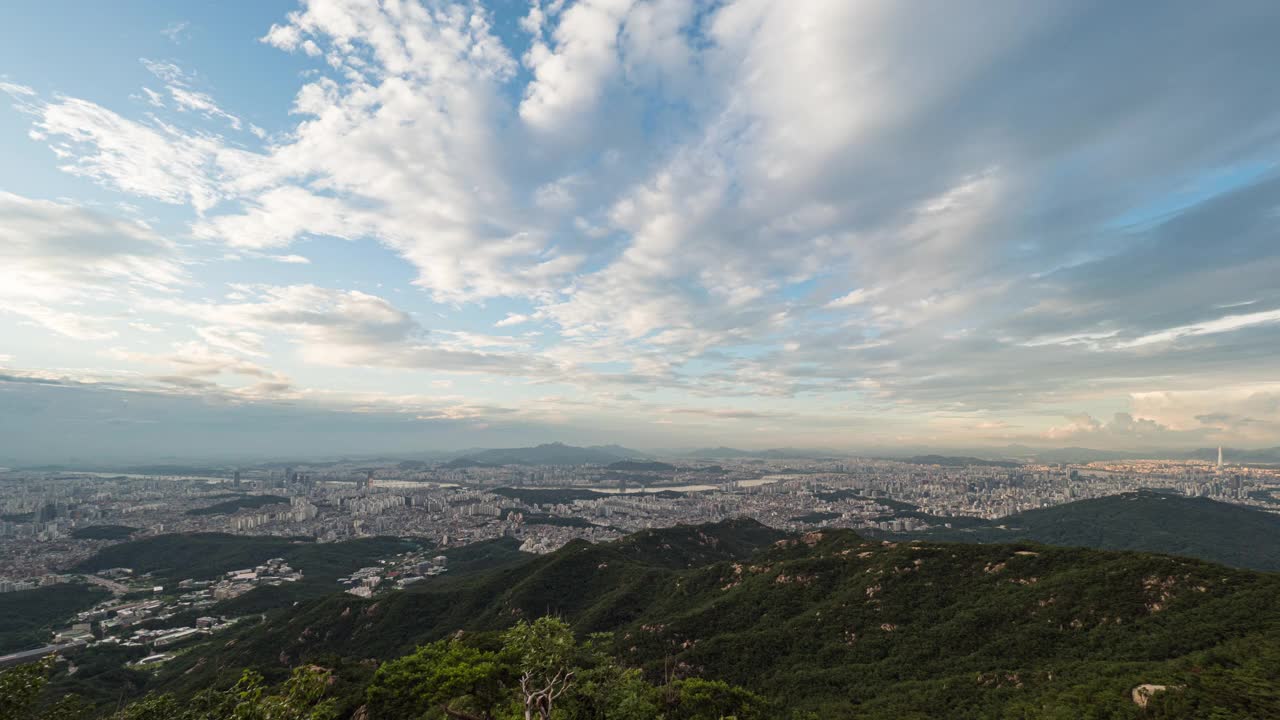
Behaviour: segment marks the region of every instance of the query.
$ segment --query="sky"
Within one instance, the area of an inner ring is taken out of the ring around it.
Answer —
[[[660,448],[705,446],[831,448],[1077,446],[1113,449],[1280,446],[1280,3],[1261,2],[869,2],[861,0],[383,0],[206,2],[11,0],[0,41],[0,463],[395,452],[563,441]]]

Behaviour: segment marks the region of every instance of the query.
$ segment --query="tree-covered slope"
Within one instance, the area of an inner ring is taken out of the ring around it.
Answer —
[[[277,504],[286,504],[290,502],[289,498],[275,495],[240,495],[240,496],[212,505],[205,507],[188,510],[186,515],[198,516],[230,514],[242,509],[254,509]]]
[[[1047,544],[1119,550],[1136,550],[1194,557],[1235,567],[1280,572],[1280,516],[1244,506],[1150,491],[1138,491],[1029,511],[962,529],[933,531],[925,537],[966,542],[1003,542],[1030,540]]]
[[[48,644],[50,637],[49,631],[55,627],[65,623],[72,614],[89,608],[108,597],[109,593],[100,588],[84,584],[67,584],[63,583],[15,592],[0,593],[0,655],[16,651],[35,648]]]
[[[77,528],[71,531],[71,537],[78,539],[97,540],[121,540],[126,539],[139,530],[135,527],[116,525],[94,525],[85,527]]]
[[[163,670],[167,683],[207,684],[252,665],[280,677],[290,665],[343,658],[396,658],[416,645],[466,631],[500,630],[522,618],[561,615],[580,633],[611,631],[619,658],[653,676],[703,676],[739,684],[774,699],[789,717],[857,718],[1190,717],[1173,707],[1219,707],[1230,717],[1264,717],[1280,713],[1280,698],[1253,687],[1279,672],[1258,658],[1280,658],[1280,576],[1238,571],[1190,559],[1023,544],[873,543],[847,531],[816,533],[771,543],[745,559],[724,540],[760,531],[746,522],[733,527],[681,528],[605,544],[572,543],[555,553],[514,566],[366,600],[332,596],[251,628],[235,641],[195,650]],[[1140,714],[1129,693],[1143,683],[1178,687]],[[635,549],[635,545],[681,555],[687,542],[705,554],[699,563],[671,562]]]
[[[274,557],[282,557],[304,574],[303,582],[332,583],[335,579],[360,567],[414,546],[399,539],[386,537],[366,538],[334,543],[318,543],[305,539],[261,536],[242,536],[219,533],[191,533],[153,536],[104,548],[75,567],[76,572],[90,573],[117,567],[131,568],[138,574],[152,573],[156,579],[166,584],[186,579],[212,579],[232,570],[254,566]]]

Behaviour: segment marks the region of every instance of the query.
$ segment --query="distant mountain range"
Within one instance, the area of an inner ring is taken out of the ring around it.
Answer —
[[[480,465],[580,465],[593,464],[604,465],[634,458],[644,458],[644,453],[615,445],[578,447],[556,442],[531,447],[492,449],[473,451],[451,461],[450,467],[462,467]],[[471,465],[459,465],[459,463],[471,463]]]
[[[446,469],[460,469],[490,467],[497,467],[497,465],[490,463],[482,462],[470,457],[461,457],[442,464],[440,467]]]
[[[778,448],[753,451],[727,447],[703,448],[684,451],[677,453],[683,457],[701,459],[720,459],[743,458],[766,459],[799,459],[829,457],[833,454],[830,450],[786,448]]]
[[[1021,463],[1003,460],[987,460],[974,457],[962,456],[922,455],[908,458],[903,461],[914,464],[946,466],[951,467],[965,467],[972,466],[1013,468],[1019,467]]]
[[[249,460],[228,461],[224,464],[211,464],[207,461],[150,465],[116,464],[88,467],[83,464],[16,465],[19,469],[31,471],[107,470],[143,474],[219,476],[229,477],[235,468],[256,467],[278,470],[288,466],[324,467],[360,461],[372,465],[389,460],[397,461],[401,470],[423,469],[441,463],[450,463],[448,467],[459,468],[506,464],[551,465],[607,464],[626,460],[663,458],[769,460],[783,460],[849,457],[878,457],[908,462],[921,462],[921,458],[941,457],[948,465],[962,459],[966,464],[1028,462],[1071,464],[1136,459],[1198,460],[1212,462],[1217,459],[1217,447],[1208,447],[1181,451],[1162,449],[1105,450],[1081,447],[1047,448],[1019,445],[990,448],[879,447],[839,450],[828,448],[777,448],[750,450],[728,447],[681,448],[642,451],[617,445],[581,447],[554,442],[530,447],[500,448],[475,448],[452,450],[425,450],[412,453],[364,456],[322,460],[315,458],[279,460],[258,464]],[[1280,448],[1242,449],[1226,447],[1223,451],[1228,464],[1280,464]],[[0,466],[7,462],[0,456]]]
[[[675,466],[665,462],[655,461],[631,460],[624,460],[611,463],[606,467],[610,470],[625,472],[673,472],[679,469]]]

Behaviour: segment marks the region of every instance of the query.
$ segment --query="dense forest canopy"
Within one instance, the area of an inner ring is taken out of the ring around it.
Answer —
[[[250,718],[259,710],[235,710],[227,696],[297,705],[298,717],[504,717],[596,718],[1024,718],[1252,718],[1280,716],[1280,575],[1237,570],[1185,558],[1037,545],[874,541],[840,529],[790,536],[745,519],[709,525],[645,531],[611,543],[574,542],[544,557],[492,559],[490,544],[474,549],[473,565],[458,574],[368,599],[332,594],[270,609],[243,622],[232,635],[191,647],[155,670],[124,668],[94,647],[71,659],[79,671],[45,665],[38,675],[49,683],[23,718],[70,717],[58,698],[77,693],[85,718],[177,705],[211,719],[217,707]],[[119,709],[121,691],[135,704]]]

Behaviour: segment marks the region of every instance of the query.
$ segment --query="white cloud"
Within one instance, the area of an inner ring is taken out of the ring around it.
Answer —
[[[143,87],[142,90],[146,97],[150,105],[154,107],[163,108],[165,105],[162,95],[147,87]]]
[[[176,21],[166,26],[160,33],[176,44],[181,44],[190,38],[190,21]]]
[[[883,288],[858,288],[827,303],[824,307],[833,308],[837,308],[850,307],[864,304],[883,292]]]
[[[193,228],[193,234],[197,237],[212,240],[221,240],[232,246],[255,249],[285,247],[303,234],[314,234],[353,239],[371,232],[375,219],[371,214],[356,210],[340,200],[315,194],[305,189],[291,186],[269,189],[254,199],[244,213],[210,217],[197,222]]]
[[[304,256],[293,254],[288,254],[286,255],[268,255],[267,258],[274,261],[287,264],[310,264],[310,259]]]
[[[694,69],[695,56],[684,31],[694,20],[698,5],[690,0],[642,0],[635,3],[627,16],[625,25],[621,32],[622,54],[627,76],[633,80],[648,84],[659,85],[670,91],[679,90],[681,95],[688,91],[691,79],[696,76]]]
[[[1204,442],[1208,434],[1196,430],[1180,431],[1149,418],[1138,417],[1126,412],[1116,412],[1110,421],[1103,422],[1092,416],[1084,413],[1068,417],[1069,424],[1052,427],[1042,435],[1044,439],[1059,443],[1108,448],[1139,449],[1157,447],[1166,447],[1172,444]]]
[[[194,90],[190,86],[194,79],[175,64],[152,61],[144,58],[140,61],[150,72],[166,83],[166,88],[176,108],[181,111],[194,111],[208,118],[219,118],[224,120],[235,130],[242,129],[242,120],[220,108],[209,94]],[[147,88],[143,88],[152,104],[158,105],[158,95]]]
[[[494,327],[508,327],[526,323],[534,319],[531,316],[522,314],[508,314],[506,317],[496,322]]]
[[[0,191],[0,298],[15,298],[51,302],[117,293],[128,287],[157,290],[172,287],[185,281],[185,272],[177,258],[174,245],[140,222],[116,218],[91,210],[64,203],[32,199]]]
[[[0,191],[0,312],[19,316],[54,333],[81,340],[100,340],[117,336],[116,320],[106,306],[127,302],[139,293],[169,293],[190,280],[172,244],[141,222],[122,219],[65,203],[32,199]]]
[[[143,389],[153,389],[157,385],[167,392],[249,401],[295,395],[296,389],[288,377],[267,368],[238,354],[238,348],[229,348],[237,352],[224,352],[226,348],[197,342],[174,343],[169,351],[161,352],[139,352],[117,347],[104,350],[102,355],[143,368],[157,368],[141,377],[135,376],[112,381],[116,384]],[[209,333],[210,339],[219,340],[217,333]]]
[[[548,44],[537,36],[523,60],[535,77],[527,87],[520,108],[520,116],[536,129],[549,131],[578,126],[584,115],[591,113],[600,99],[604,84],[618,68],[617,38],[621,24],[634,0],[581,0],[563,12],[552,33],[553,43]]]
[[[1170,328],[1138,337],[1130,341],[1119,343],[1117,347],[1128,348],[1144,346],[1159,343],[1172,342],[1182,338],[1230,332],[1250,327],[1280,323],[1280,309],[1236,315],[1230,315],[1208,321]]]
[[[1177,430],[1207,432],[1215,444],[1232,443],[1265,445],[1273,443],[1280,426],[1280,384],[1273,382],[1252,384],[1224,384],[1211,389],[1146,392],[1133,394],[1132,403],[1134,411]]]
[[[158,122],[151,126],[130,120],[91,102],[73,98],[63,98],[50,103],[34,103],[29,108],[37,117],[34,134],[35,139],[47,140],[54,151],[64,162],[60,167],[64,171],[89,178],[127,193],[148,197],[171,204],[189,203],[199,212],[208,211],[222,196],[217,183],[219,144],[215,139],[186,133]]]
[[[260,333],[215,326],[196,328],[196,333],[210,346],[253,356],[266,357],[268,353],[264,351],[264,338]]]
[[[81,312],[73,312],[65,311],[36,302],[11,302],[4,306],[4,311],[27,318],[31,323],[50,331],[76,340],[105,340],[116,336],[117,332],[111,328],[110,319],[95,316]]]
[[[382,298],[362,292],[302,285],[246,287],[236,293],[237,301],[215,304],[170,300],[148,303],[147,310],[180,316],[208,324],[197,331],[208,344],[246,354],[263,355],[265,338],[285,339],[296,348],[297,356],[308,364],[336,367],[421,368],[460,372],[551,377],[561,374],[561,365],[530,354],[525,339],[456,331],[429,332],[407,313]]]

